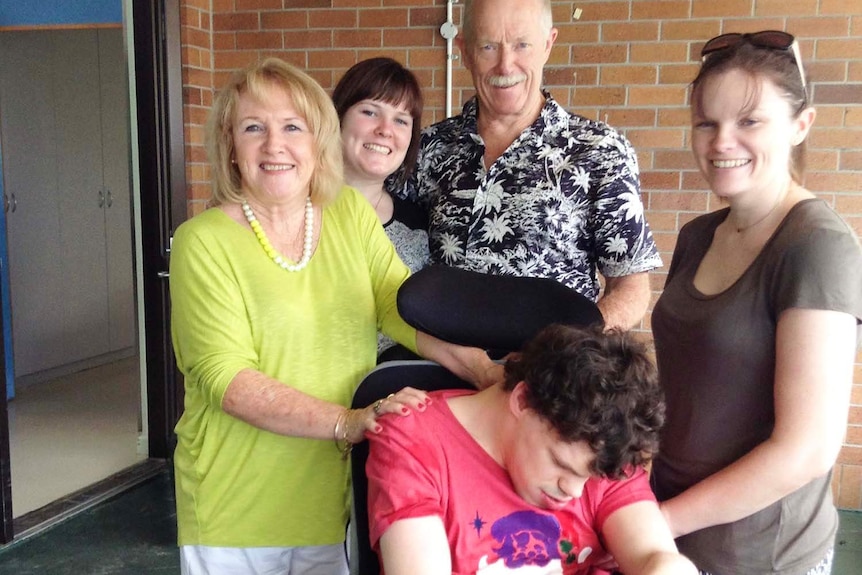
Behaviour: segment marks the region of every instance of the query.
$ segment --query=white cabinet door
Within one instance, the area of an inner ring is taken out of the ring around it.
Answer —
[[[121,29],[0,32],[0,109],[6,193],[18,203],[7,215],[16,376],[21,376],[131,347],[135,339],[135,323],[130,204],[128,91]]]
[[[54,46],[54,77],[58,182],[57,195],[60,208],[61,266],[63,270],[64,302],[63,340],[69,360],[96,356],[108,351],[108,329],[106,259],[103,195],[99,51],[97,30],[54,31],[50,36]]]
[[[129,105],[128,83],[123,38],[121,30],[103,29],[99,31],[99,54],[101,85],[101,116],[103,161],[102,165],[103,183],[107,196],[105,214],[105,221],[109,338],[109,347],[112,352],[132,347],[136,343],[132,229],[130,160]]]
[[[16,376],[63,363],[64,355],[60,329],[63,315],[63,273],[61,260],[60,211],[56,191],[58,186],[56,129],[53,82],[53,47],[40,32],[10,32],[0,34],[0,134],[2,138],[5,193],[10,202],[7,214],[10,283],[13,305],[12,318]]]

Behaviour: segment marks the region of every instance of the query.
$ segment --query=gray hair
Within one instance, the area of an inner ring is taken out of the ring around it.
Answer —
[[[475,0],[464,0],[464,4],[462,12],[462,32],[466,41],[470,42],[473,38],[475,34],[472,25],[473,20],[474,4]],[[540,23],[545,30],[549,32],[553,26],[553,17],[551,0],[539,0],[541,3]]]

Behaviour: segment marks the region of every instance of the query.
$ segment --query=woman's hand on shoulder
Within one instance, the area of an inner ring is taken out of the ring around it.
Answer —
[[[421,356],[441,364],[463,380],[469,382],[478,388],[482,389],[503,381],[503,367],[492,360],[485,351],[479,348],[458,345],[443,341],[422,331],[417,331],[417,350]]]
[[[378,419],[387,414],[397,414],[401,416],[410,416],[414,410],[421,412],[425,410],[428,404],[432,401],[426,392],[410,387],[405,387],[399,391],[384,398],[378,400],[365,408],[348,410],[346,418],[347,439],[352,443],[357,443],[363,440],[366,432],[379,433],[382,429]]]
[[[491,361],[487,366],[480,379],[477,383],[477,387],[481,390],[502,383],[505,377],[504,369],[504,365],[505,364]]]

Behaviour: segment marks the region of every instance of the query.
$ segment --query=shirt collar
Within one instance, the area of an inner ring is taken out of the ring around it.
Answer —
[[[558,103],[554,99],[548,91],[543,89],[542,93],[545,98],[545,103],[538,117],[529,128],[529,131],[536,134],[543,134],[545,126],[556,128],[555,132],[566,127],[568,120],[568,114],[564,108]],[[478,111],[478,101],[477,96],[473,95],[462,107],[463,126],[466,132],[474,134],[478,133],[477,121]]]

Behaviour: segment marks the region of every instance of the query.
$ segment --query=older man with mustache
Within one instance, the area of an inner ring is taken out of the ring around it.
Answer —
[[[648,306],[650,294],[647,272],[662,264],[645,218],[640,198],[637,159],[629,142],[606,124],[568,113],[541,87],[543,71],[558,33],[553,26],[550,0],[466,0],[463,10],[463,35],[456,38],[465,66],[471,73],[476,93],[464,106],[461,114],[424,129],[419,158],[410,189],[414,199],[429,209],[432,262],[495,274],[553,278],[598,302],[608,328],[628,329],[639,323]],[[597,274],[604,276],[603,289]]]

